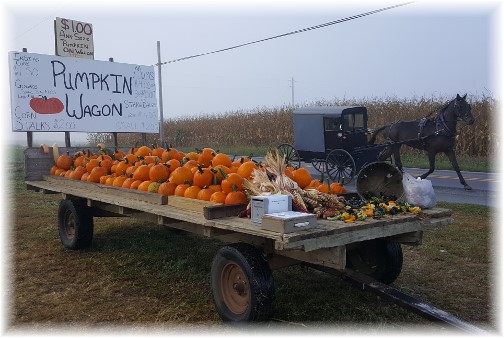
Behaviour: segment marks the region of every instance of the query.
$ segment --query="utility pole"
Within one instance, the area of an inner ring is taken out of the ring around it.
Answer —
[[[292,106],[294,109],[294,101],[295,103],[294,98],[294,79],[295,78],[291,77],[291,85],[292,101]]]
[[[163,114],[162,83],[161,59],[160,45],[160,41],[157,41],[157,46],[158,62],[157,67],[158,65],[158,77],[159,87],[158,85],[159,91],[159,98],[160,124],[159,126],[160,142],[162,146],[164,143],[164,121]]]

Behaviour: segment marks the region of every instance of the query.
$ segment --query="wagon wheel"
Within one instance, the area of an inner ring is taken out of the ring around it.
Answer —
[[[384,240],[371,240],[363,242],[358,248],[347,251],[347,268],[351,268],[355,271],[365,274],[385,284],[390,284],[396,280],[401,273],[403,262],[403,253],[400,243]]]
[[[352,180],[355,175],[356,171],[356,166],[354,161],[351,155],[346,151],[342,149],[335,149],[329,153],[326,159],[326,171],[330,180],[343,184],[348,184]]]
[[[280,155],[285,155],[286,159],[285,160],[287,164],[288,165],[295,168],[296,169],[300,168],[301,162],[298,151],[291,145],[289,144],[280,144],[277,149]]]
[[[62,200],[60,203],[58,213],[58,227],[60,239],[62,243],[65,247],[74,250],[88,248],[91,244],[93,236],[93,218],[92,213],[85,200],[76,199],[74,200]]]
[[[273,276],[268,264],[259,250],[248,244],[241,243],[224,246],[216,254],[211,267],[211,284],[213,296],[217,311],[223,321],[232,322],[259,321],[269,319],[272,313],[275,294]]]

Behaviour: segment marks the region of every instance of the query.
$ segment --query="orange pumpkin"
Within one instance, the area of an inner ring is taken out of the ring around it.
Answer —
[[[183,183],[185,184],[180,184],[175,188],[174,195],[177,196],[184,197],[185,190],[189,188],[191,186],[188,184]]]
[[[248,180],[249,180],[253,179],[251,178],[253,171],[253,170],[258,169],[258,167],[255,163],[251,161],[247,161],[240,165],[237,170],[237,174],[244,178]]]
[[[330,193],[333,194],[342,194],[347,192],[347,191],[340,183],[334,182],[330,184]]]
[[[86,168],[82,166],[79,166],[75,168],[74,173],[74,177],[72,178],[79,180],[81,179],[83,175],[87,172]]]
[[[307,169],[303,168],[299,168],[299,169],[294,170],[293,174],[294,178],[294,180],[299,186],[302,189],[308,185],[309,185],[312,180],[312,177],[310,173]]]
[[[212,171],[208,168],[202,168],[202,164],[198,166],[197,170],[194,174],[193,179],[193,184],[201,188],[212,184],[213,179],[214,175]]]
[[[227,194],[221,191],[217,191],[212,194],[210,200],[211,202],[220,203],[224,203],[226,198]]]
[[[233,191],[229,193],[228,193],[225,199],[224,205],[225,204],[245,204],[246,202],[246,195],[241,191]]]
[[[209,201],[211,197],[216,191],[208,187],[202,189],[198,192],[197,199],[200,200]]]
[[[171,159],[167,161],[166,160],[167,167],[168,165],[168,170],[170,173],[174,171],[177,168],[181,166],[180,161],[176,159]]]
[[[200,192],[201,188],[197,186],[194,185],[189,187],[184,191],[184,197],[188,198],[197,199],[198,193]]]
[[[144,157],[147,156],[151,155],[152,151],[149,147],[145,146],[142,146],[135,151],[135,155]]]
[[[69,155],[65,154],[64,154],[59,156],[56,162],[56,166],[61,169],[68,170],[70,169],[73,163],[73,161],[72,159]]]
[[[131,189],[137,190],[140,184],[144,182],[145,181],[139,180],[135,180],[131,183],[130,188]]]
[[[133,182],[135,181],[134,178],[130,177],[126,179],[121,186],[123,188],[130,188]]]
[[[174,170],[171,174],[169,180],[174,183],[178,185],[182,184],[185,182],[192,182],[193,178],[193,175],[190,169],[186,167],[179,167]]]
[[[88,182],[93,182],[97,183],[100,181],[100,177],[105,176],[107,173],[106,168],[98,166],[92,169],[87,179]]]
[[[228,155],[227,155],[223,153],[217,153],[213,158],[211,162],[212,164],[212,166],[222,165],[227,167],[231,167],[232,166],[232,162]]]
[[[243,179],[241,176],[236,173],[231,173],[228,175],[222,180],[221,185],[222,191],[226,193],[230,193],[234,190],[238,191],[243,189]]]
[[[138,186],[137,190],[144,191],[148,191],[149,186],[152,182],[148,180],[141,182]]]
[[[167,195],[167,196],[174,195],[177,184],[170,182],[165,182],[161,183],[158,189],[158,193],[160,194]]]
[[[142,165],[138,167],[137,168],[133,173],[133,178],[136,180],[148,181],[150,178],[149,174],[150,172],[150,168],[146,165]]]
[[[168,179],[170,173],[169,172],[168,167],[163,164],[154,164],[149,170],[149,179],[154,182],[158,182],[158,181],[162,180],[164,181]]]
[[[204,148],[201,152],[198,157],[198,163],[204,166],[205,167],[209,167],[211,164],[213,159],[216,154],[214,150],[210,148]]]

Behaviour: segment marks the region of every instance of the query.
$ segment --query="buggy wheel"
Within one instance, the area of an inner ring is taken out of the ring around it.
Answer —
[[[314,168],[323,175],[324,174],[326,173],[326,164],[325,160],[319,159],[315,159],[315,158],[311,160],[311,163]]]
[[[288,144],[282,144],[277,147],[279,154],[281,155],[285,155],[285,160],[288,165],[293,167],[296,169],[300,168],[301,164],[301,160],[300,159],[299,154],[295,148],[292,145]]]
[[[275,294],[273,276],[268,264],[259,250],[248,244],[241,243],[222,247],[217,253],[213,261],[211,271],[211,285],[213,296],[217,311],[223,321],[232,322],[261,321],[269,319],[272,313]]]
[[[74,250],[87,248],[91,245],[93,234],[93,215],[85,200],[76,199],[74,200],[62,200],[60,203],[58,213],[58,224],[60,240],[66,248]]]
[[[346,151],[342,149],[336,149],[331,151],[328,155],[326,159],[326,169],[328,176],[331,181],[337,182],[343,184],[348,184],[352,180],[355,175],[356,169],[355,163],[351,155]]]
[[[403,261],[403,255],[400,243],[384,240],[363,241],[360,246],[352,250],[347,251],[347,267],[359,272],[367,275],[385,284],[390,284],[396,280],[401,273]]]

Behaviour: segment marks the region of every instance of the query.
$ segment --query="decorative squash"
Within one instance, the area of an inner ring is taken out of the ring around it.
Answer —
[[[159,189],[160,185],[160,183],[156,182],[152,182],[148,187],[147,191],[153,193],[157,193]]]

